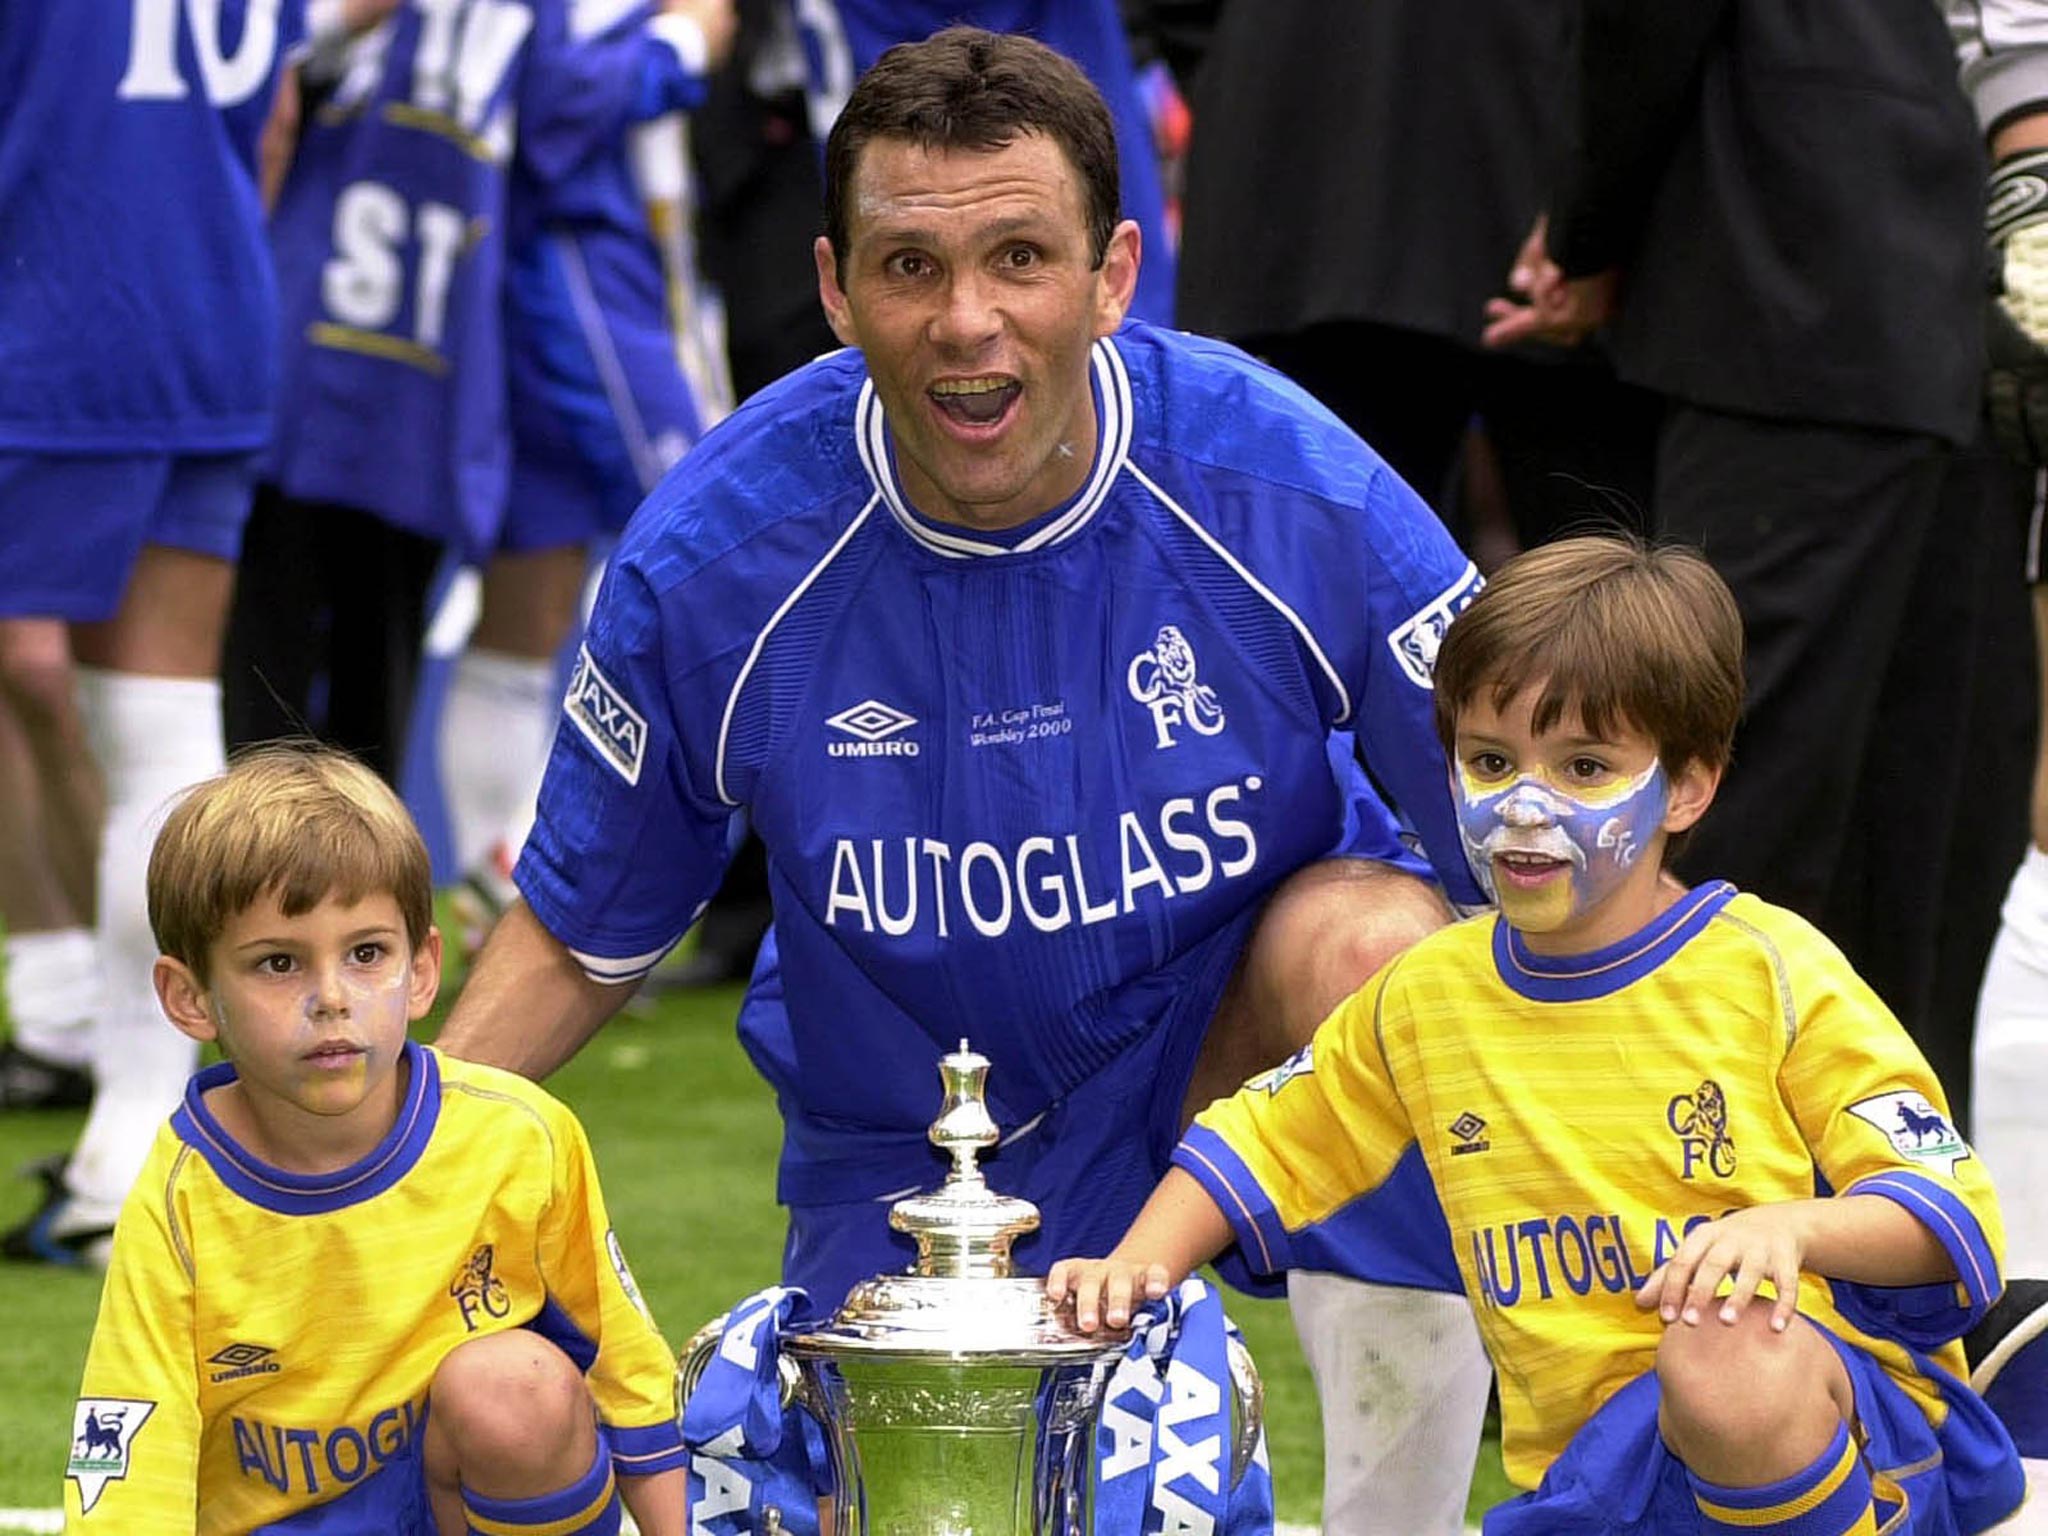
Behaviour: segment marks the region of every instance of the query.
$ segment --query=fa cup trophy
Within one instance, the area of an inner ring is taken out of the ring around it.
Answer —
[[[1010,1245],[1040,1223],[1035,1205],[991,1190],[977,1165],[978,1155],[1000,1138],[982,1095],[989,1062],[963,1042],[939,1061],[945,1104],[927,1134],[954,1164],[938,1190],[897,1201],[889,1221],[916,1241],[919,1255],[911,1272],[873,1277],[856,1286],[827,1325],[782,1339],[784,1397],[819,1420],[830,1447],[834,1487],[825,1490],[828,1536],[1123,1536],[1095,1529],[1095,1441],[1105,1388],[1131,1337],[1129,1329],[1083,1334],[1046,1298],[1041,1279],[1013,1274]],[[1233,1407],[1228,1473],[1235,1485],[1259,1441],[1262,1393],[1249,1355],[1233,1338],[1229,1358]],[[719,1323],[700,1331],[684,1354],[682,1382],[685,1397],[717,1343]]]

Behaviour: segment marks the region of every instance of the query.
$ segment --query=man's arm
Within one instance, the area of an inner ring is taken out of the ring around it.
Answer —
[[[507,909],[478,958],[436,1043],[450,1055],[511,1070],[534,1080],[542,1080],[570,1058],[634,994],[634,983],[609,984],[592,981],[567,949],[520,900]]]
[[[1569,149],[1553,196],[1547,233],[1549,253],[1567,277],[1582,277],[1627,264],[1696,94],[1703,60],[1728,8],[1728,0],[1586,0],[1582,7]]]
[[[1619,273],[1633,255],[1662,177],[1694,102],[1706,53],[1727,12],[1729,0],[1585,0],[1580,11],[1564,151],[1555,170],[1548,212],[1539,217],[1513,262],[1507,283],[1512,296],[1488,300],[1483,344],[1499,348],[1534,341],[1572,347],[1609,321],[1618,303]]]

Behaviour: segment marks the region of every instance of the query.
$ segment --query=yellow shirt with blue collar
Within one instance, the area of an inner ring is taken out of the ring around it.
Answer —
[[[1738,1208],[1837,1193],[1883,1195],[1912,1212],[1940,1238],[1961,1279],[1925,1287],[1881,1288],[1803,1276],[1800,1313],[1875,1358],[1940,1432],[1965,1369],[1958,1339],[2001,1292],[2002,1228],[1989,1176],[1953,1128],[1938,1081],[1899,1023],[1824,936],[1799,917],[1718,882],[1694,889],[1631,938],[1589,956],[1539,957],[1491,913],[1440,930],[1392,962],[1321,1025],[1309,1048],[1202,1113],[1173,1156],[1225,1210],[1252,1269],[1356,1272],[1359,1243],[1387,1240],[1373,1204],[1425,1169],[1448,1221],[1462,1280],[1500,1380],[1505,1468],[1514,1484],[1531,1489],[1577,1431],[1618,1389],[1652,1368],[1663,1324],[1632,1295],[1692,1227]]]
[[[646,1311],[609,1223],[584,1130],[568,1109],[530,1081],[407,1044],[408,1077],[396,1123],[380,1145],[352,1167],[319,1177],[288,1173],[260,1162],[228,1135],[204,1103],[204,1092],[233,1076],[226,1064],[199,1073],[163,1129],[120,1217],[75,1419],[66,1490],[67,1531],[135,1536],[213,1536],[271,1527],[338,1498],[415,1452],[433,1372],[452,1349],[472,1337],[525,1326],[553,1341],[583,1370],[618,1473],[641,1476],[684,1464],[674,1405],[674,1358]]]

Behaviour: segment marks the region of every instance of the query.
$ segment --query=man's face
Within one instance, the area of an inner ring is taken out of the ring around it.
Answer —
[[[862,350],[894,436],[902,481],[913,504],[928,516],[985,530],[1012,527],[1048,511],[1079,489],[1089,470],[1097,427],[1089,383],[1090,344],[1120,325],[1135,285],[1140,241],[1135,223],[1119,224],[1100,267],[1092,266],[1081,182],[1055,141],[1025,133],[1000,150],[926,150],[907,140],[879,139],[866,146],[856,164],[844,268],[822,236],[816,246],[821,299],[838,338]]]

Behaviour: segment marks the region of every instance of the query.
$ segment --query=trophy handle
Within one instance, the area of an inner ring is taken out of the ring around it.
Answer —
[[[699,1327],[688,1339],[678,1355],[675,1400],[678,1420],[718,1347],[730,1315],[729,1311],[718,1314]],[[782,1353],[777,1360],[780,1406],[785,1409],[795,1405],[822,1422],[821,1406],[796,1360]]]
[[[1228,1337],[1226,1352],[1233,1393],[1233,1441],[1231,1449],[1231,1487],[1237,1487],[1250,1467],[1263,1431],[1264,1385],[1250,1351],[1238,1337]]]

